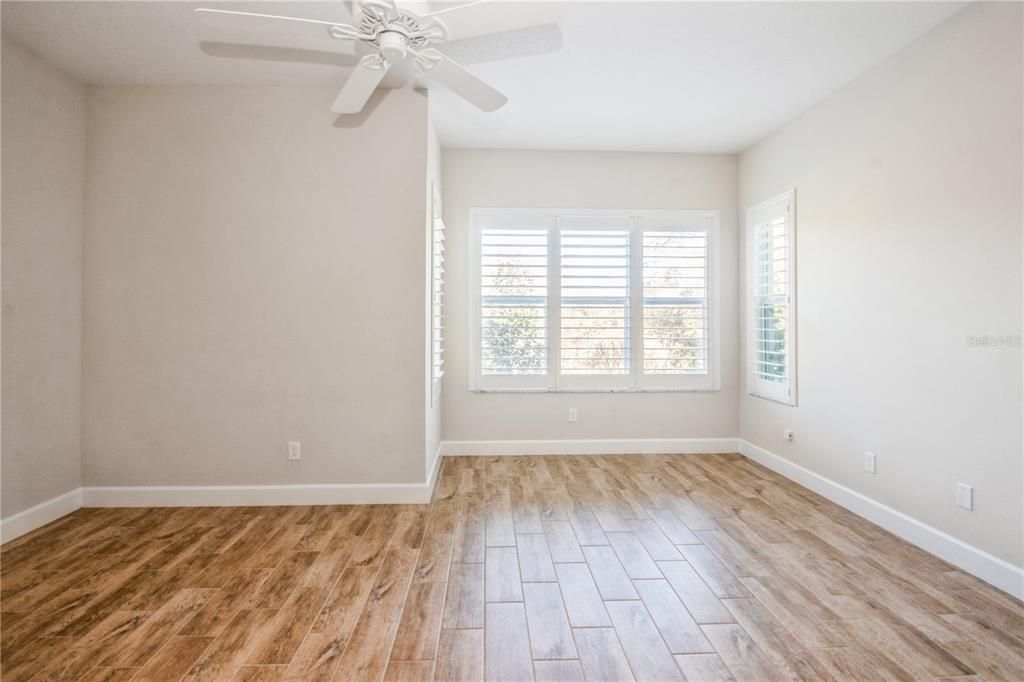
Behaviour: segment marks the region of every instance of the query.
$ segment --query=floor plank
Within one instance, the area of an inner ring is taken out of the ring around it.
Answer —
[[[618,601],[605,604],[630,666],[636,678],[643,680],[684,680],[682,675],[657,628],[641,602],[637,601]]]
[[[485,634],[485,648],[486,678],[490,680],[502,680],[517,681],[533,679],[533,667],[530,648],[530,641],[525,611],[521,603],[487,603],[487,626]]]
[[[522,601],[522,581],[519,569],[519,562],[516,547],[487,547],[485,561],[485,597],[487,602],[517,602]]]
[[[443,630],[439,644],[439,653],[435,678],[439,682],[461,682],[484,679],[484,629],[471,629]]]
[[[521,579],[525,582],[553,582],[557,580],[550,552],[548,548],[547,539],[543,533],[517,534],[517,548],[520,565]]]
[[[477,628],[484,628],[484,566],[480,564],[452,564],[450,579],[447,585],[447,595],[443,615],[443,627],[448,629]]]
[[[667,581],[663,580],[644,580],[635,582],[636,589],[669,648],[673,654],[712,653],[714,649]]]
[[[574,636],[586,680],[635,680],[614,628],[595,627],[574,629]]]
[[[595,627],[610,626],[611,624],[597,587],[586,564],[567,563],[555,565],[559,584],[570,624],[574,627]]]
[[[524,587],[525,604],[530,637],[532,655],[533,659],[573,659],[577,657],[569,623],[557,583],[526,583]]]
[[[585,546],[583,550],[586,561],[603,600],[636,600],[638,596],[632,582],[626,572],[613,549],[607,546]]]

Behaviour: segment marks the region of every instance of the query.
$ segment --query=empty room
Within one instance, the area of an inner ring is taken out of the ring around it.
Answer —
[[[5,681],[705,681],[1024,681],[1024,2],[351,1],[0,1],[0,386],[0,677]]]

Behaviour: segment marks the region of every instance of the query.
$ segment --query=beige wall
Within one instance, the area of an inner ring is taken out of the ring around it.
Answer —
[[[476,440],[735,437],[737,433],[736,314],[736,236],[737,162],[734,156],[633,153],[478,150],[445,150],[443,167],[445,216],[449,232],[448,354],[444,404],[444,440]],[[559,394],[470,393],[468,389],[468,242],[470,209],[485,207],[521,208],[630,209],[716,209],[721,212],[720,243],[721,391],[705,393]],[[570,425],[566,415],[569,407],[578,407],[579,421]]]
[[[3,518],[80,487],[82,230],[85,147],[85,88],[5,37],[2,41],[2,228],[2,458],[0,464],[2,483],[2,514]]]
[[[336,122],[327,109],[336,93],[329,88],[281,87],[119,87],[92,89],[89,97],[84,320],[84,481],[86,485],[174,485],[322,483],[421,483],[424,479],[423,297],[419,295],[425,279],[426,96],[408,90],[376,95],[368,114]],[[302,441],[302,462],[286,461],[286,442]]]
[[[749,206],[794,186],[797,191],[799,342],[799,407],[790,408],[743,394],[741,401],[741,436],[754,443],[1019,566],[1022,560],[1022,350],[1018,347],[968,347],[968,335],[1019,335],[1022,331],[1022,133],[1021,6],[975,4],[741,156],[741,206]],[[957,480],[975,485],[975,511],[953,506]],[[877,455],[877,476],[863,471],[863,453],[868,449]],[[791,426],[795,441],[784,442],[781,431]]]

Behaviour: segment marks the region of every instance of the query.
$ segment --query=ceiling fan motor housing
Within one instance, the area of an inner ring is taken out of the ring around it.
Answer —
[[[404,59],[408,53],[409,39],[405,34],[398,31],[384,30],[377,35],[377,39],[380,51],[386,60],[390,63],[397,63]]]

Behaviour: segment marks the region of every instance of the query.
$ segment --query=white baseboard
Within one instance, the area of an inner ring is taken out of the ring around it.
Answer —
[[[0,521],[0,543],[4,543],[26,534],[82,507],[82,490],[77,488],[20,512]]]
[[[543,454],[566,455],[621,454],[670,454],[727,453],[738,452],[738,438],[703,438],[699,439],[607,439],[563,440],[495,440],[473,441],[442,441],[440,450],[444,456],[461,455],[538,455]]]
[[[432,498],[433,492],[436,486],[438,475],[440,471],[443,459],[442,450],[443,443],[439,442],[433,456],[433,460],[429,466],[426,483],[427,491],[427,497],[426,501],[429,502]]]
[[[994,586],[1020,599],[1024,599],[1024,569],[988,553],[845,486],[835,482],[778,455],[740,438],[739,451],[752,460],[832,501],[907,541]]]
[[[425,483],[404,484],[337,484],[222,486],[137,486],[83,487],[82,507],[178,507],[209,506],[295,506],[351,504],[412,504],[429,502],[431,488]]]
[[[376,484],[320,484],[225,486],[94,486],[82,488],[81,507],[180,507],[203,506],[298,506],[352,504],[422,504],[430,501],[442,460],[439,447],[424,483]]]

